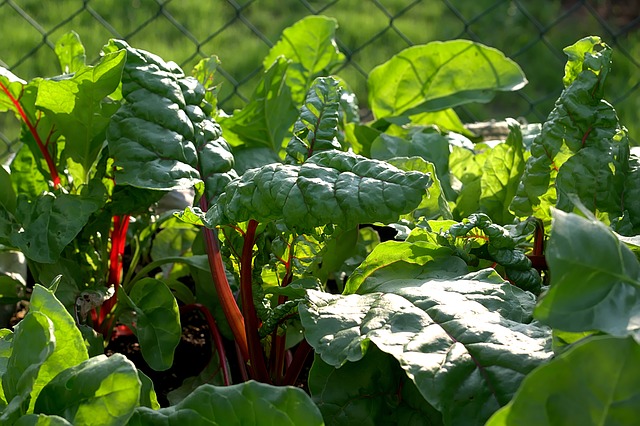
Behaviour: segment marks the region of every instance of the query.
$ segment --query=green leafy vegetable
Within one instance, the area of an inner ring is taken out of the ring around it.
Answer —
[[[326,363],[338,367],[349,361],[354,362],[362,359],[371,341],[381,350],[394,356],[429,404],[442,413],[445,424],[481,424],[496,410],[510,400],[524,377],[534,368],[549,358],[549,331],[539,326],[529,323],[534,301],[533,297],[506,283],[490,271],[481,271],[475,274],[449,279],[398,278],[392,275],[384,282],[374,282],[375,288],[369,289],[366,280],[359,290],[363,294],[340,296],[314,291],[307,291],[307,305],[300,304],[299,308],[306,338]]]
[[[572,213],[566,213],[555,209],[553,216],[553,225],[546,253],[551,275],[551,284],[549,290],[543,297],[535,312],[536,318],[555,328],[566,331],[577,332],[598,330],[617,336],[638,335],[638,317],[640,310],[640,264],[634,254],[603,224],[593,219],[589,220]]]
[[[284,58],[278,58],[265,72],[261,81],[256,88],[251,101],[242,110],[234,112],[232,117],[221,120],[222,125],[238,136],[245,145],[252,147],[266,146],[274,152],[279,153],[291,126],[297,118],[297,110],[291,98],[290,88],[285,84],[285,77],[289,64]]]
[[[345,56],[338,50],[335,39],[335,32],[338,24],[335,19],[323,16],[309,16],[299,21],[292,26],[284,30],[279,41],[270,50],[263,63],[265,69],[269,69],[279,56],[283,56],[291,62],[286,78],[287,84],[291,87],[292,97],[297,104],[302,103],[306,94],[315,78],[329,74],[333,69],[345,60]]]
[[[143,278],[134,285],[128,296],[123,291],[119,295],[131,311],[120,319],[130,327],[139,338],[141,351],[146,362],[154,369],[159,371],[168,369],[173,363],[174,352],[179,342],[182,331],[177,303],[170,290],[162,281],[151,278]]]
[[[548,222],[550,207],[554,205],[563,211],[572,211],[574,204],[570,197],[577,196],[581,202],[601,220],[613,225],[624,217],[629,223],[621,222],[618,226],[619,230],[628,234],[640,224],[640,205],[630,198],[626,182],[631,182],[630,188],[637,188],[637,168],[630,160],[629,140],[626,131],[620,124],[612,106],[603,99],[604,84],[611,65],[612,50],[597,37],[588,37],[565,49],[570,59],[567,64],[564,82],[566,87],[543,126],[541,134],[534,140],[524,174],[511,207],[515,213],[521,216],[533,214]]]
[[[192,424],[222,424],[231,426],[236,425],[287,425],[296,426],[324,424],[320,413],[309,397],[300,389],[292,387],[276,387],[252,381],[224,387],[208,385],[201,386],[176,405],[155,411],[144,407],[137,408],[128,424],[132,426],[165,426],[173,423],[186,421]]]
[[[369,102],[376,118],[407,116],[429,111],[443,110],[470,102],[489,102],[494,96],[496,91],[506,91],[517,90],[524,86],[527,81],[520,67],[497,50],[468,40],[453,40],[445,42],[435,42],[407,48],[371,71],[368,78]]]
[[[94,424],[97,419],[105,426],[125,424],[133,412],[138,403],[140,392],[140,382],[134,364],[121,354],[115,354],[110,357],[103,355],[92,358],[59,374],[44,387],[35,404],[35,412],[63,417],[72,424]]]
[[[239,223],[250,219],[264,221],[282,218],[288,227],[299,231],[310,230],[318,226],[333,224],[348,228],[360,223],[376,221],[386,222],[393,221],[401,214],[413,210],[420,202],[430,182],[429,176],[419,172],[404,172],[383,162],[368,159],[348,153],[333,150],[316,153],[300,166],[273,164],[247,171],[242,177],[230,183],[207,214],[207,221],[211,224]]]
[[[633,338],[599,337],[579,344],[533,372],[526,377],[514,398],[510,403],[499,411],[487,422],[487,426],[513,425],[524,426],[540,426],[564,424],[605,424],[630,425],[636,422],[639,414],[640,394],[637,384],[640,379],[640,346]]]

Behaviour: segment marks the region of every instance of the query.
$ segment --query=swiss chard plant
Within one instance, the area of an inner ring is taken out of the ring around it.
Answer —
[[[515,91],[527,83],[521,68],[499,51],[465,39],[408,47],[368,75],[370,122],[360,122],[358,102],[345,81],[331,75],[346,62],[335,41],[336,21],[313,15],[287,28],[264,60],[262,77],[244,108],[228,113],[217,107],[216,58],[204,59],[189,76],[177,65],[119,40],[110,40],[95,63],[88,66],[78,35],[68,34],[55,45],[63,75],[26,81],[0,68],[0,111],[10,111],[22,122],[21,147],[7,170],[0,167],[0,245],[24,253],[34,281],[29,311],[15,329],[0,331],[0,420],[5,424],[83,424],[98,416],[102,424],[163,425],[188,419],[195,424],[492,424],[533,424],[631,422],[636,417],[638,280],[638,162],[612,106],[603,100],[604,84],[611,67],[611,49],[595,36],[566,48],[565,90],[541,128],[507,120],[509,134],[504,141],[483,141],[464,127],[454,108],[469,102],[489,102],[498,91]],[[170,404],[160,409],[153,382],[122,354],[105,356],[105,347],[120,336],[134,333],[145,361],[154,371],[170,369],[181,334],[181,313],[196,310],[207,320],[214,352],[206,369],[167,395]],[[25,296],[24,285],[6,274],[0,282],[6,304]],[[163,210],[167,195],[187,193],[194,200]],[[577,394],[589,408],[578,408]]]

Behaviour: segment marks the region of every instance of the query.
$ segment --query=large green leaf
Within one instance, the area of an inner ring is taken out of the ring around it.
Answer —
[[[301,231],[328,224],[335,224],[348,229],[360,223],[381,222],[393,222],[400,214],[409,212],[419,205],[430,183],[429,176],[419,172],[404,172],[384,162],[369,159],[346,152],[332,150],[316,153],[300,166],[288,165],[278,163],[247,171],[242,177],[230,183],[207,214],[207,221],[212,225],[241,222],[251,219],[262,221],[282,219],[289,228]]]
[[[445,42],[435,42],[407,48],[370,72],[368,79],[369,103],[376,118],[414,115],[422,112],[443,110],[470,102],[489,102],[494,96],[496,91],[508,91],[517,90],[524,86],[527,81],[520,67],[497,50],[468,40],[453,40]]]
[[[53,322],[53,332],[56,344],[54,350],[40,368],[37,379],[34,384],[32,394],[33,398],[32,405],[41,389],[59,373],[66,369],[77,365],[89,358],[84,339],[73,318],[62,304],[54,295],[52,291],[40,285],[35,285],[31,297],[30,312],[38,312],[47,316]]]
[[[101,201],[96,199],[88,198],[79,195],[65,194],[55,195],[51,193],[45,193],[33,201],[24,196],[19,196],[15,216],[22,228],[19,232],[12,234],[10,239],[13,245],[20,248],[27,258],[36,262],[53,263],[58,259],[62,251],[78,234],[87,222],[89,218],[101,205]]]
[[[131,311],[121,316],[121,320],[132,329],[138,338],[143,357],[150,367],[158,371],[166,370],[173,364],[174,352],[179,342],[182,331],[180,323],[180,317],[177,302],[171,291],[162,281],[152,278],[144,278],[136,282],[128,296],[122,290],[118,295]]]
[[[612,106],[603,99],[605,79],[611,67],[612,50],[597,37],[588,37],[565,49],[570,58],[566,70],[564,90],[531,147],[531,156],[527,161],[525,171],[510,208],[519,216],[534,215],[548,222],[550,206],[554,206],[565,211],[572,211],[574,204],[571,197],[577,196],[581,202],[599,218],[609,224],[613,224],[624,215],[631,225],[624,232],[640,229],[640,203],[628,191],[632,188],[637,188],[637,183],[628,189],[628,181],[637,180],[637,172],[630,160],[629,142],[626,130],[622,127]]]
[[[326,363],[317,355],[309,374],[309,390],[315,403],[319,408],[327,425],[409,425],[442,425],[441,414],[428,404],[417,390],[413,382],[409,380],[393,357],[371,345],[361,361],[345,364],[338,369]]]
[[[358,361],[363,358],[370,342],[395,357],[427,402],[442,413],[445,424],[482,424],[494,412],[512,398],[523,378],[537,366],[550,357],[550,334],[547,329],[530,323],[534,300],[533,296],[505,282],[490,269],[475,273],[453,279],[399,278],[394,275],[387,278],[386,282],[374,281],[375,289],[369,289],[367,279],[359,288],[360,293],[343,296],[314,291],[307,291],[307,304],[300,304],[299,308],[306,338],[325,362],[338,367],[349,361]]]
[[[549,290],[543,297],[535,312],[536,318],[560,330],[576,332],[598,330],[617,336],[625,336],[631,333],[640,338],[640,264],[632,251],[628,248],[603,224],[595,220],[588,220],[575,214],[554,210],[553,215],[553,225],[546,251],[546,258],[550,269],[551,283]]]
[[[176,424],[203,425],[245,426],[260,425],[284,425],[299,426],[324,424],[321,414],[308,395],[301,389],[288,386],[273,386],[253,381],[249,381],[237,385],[218,387],[211,385],[202,385],[176,405],[154,411],[145,407],[137,408],[128,425],[133,426],[167,426]]]
[[[70,79],[44,80],[39,85],[36,101],[36,106],[44,111],[56,128],[65,138],[64,155],[80,165],[82,169],[82,175],[75,178],[81,181],[74,184],[86,183],[89,179],[89,174],[95,161],[104,144],[104,133],[113,114],[120,105],[105,99],[119,86],[126,56],[125,51],[118,51],[103,56],[98,64],[80,69]]]
[[[640,413],[640,390],[637,385],[640,380],[640,345],[632,338],[599,337],[590,339],[577,345],[545,365],[535,370],[523,381],[522,385],[510,403],[495,414],[488,422],[487,426],[500,426],[504,425],[523,426],[581,425],[629,425],[636,424]]]
[[[509,211],[509,205],[515,194],[525,165],[522,132],[518,123],[514,120],[508,120],[510,132],[506,141],[498,145],[492,149],[485,161],[481,181],[480,206],[497,224],[507,224],[512,222],[514,218],[513,214]]]
[[[31,312],[16,326],[13,338],[13,347],[6,365],[6,370],[2,377],[2,387],[8,406],[1,412],[0,421],[4,424],[11,424],[21,415],[27,413],[32,393],[40,369],[55,349],[54,326],[47,316],[39,312]]]
[[[263,62],[264,68],[269,69],[279,56],[284,56],[291,64],[287,73],[286,80],[291,89],[293,99],[298,104],[302,103],[307,92],[312,82],[316,77],[328,75],[334,68],[345,60],[345,56],[338,50],[335,39],[335,32],[338,25],[335,19],[323,16],[309,16],[302,19],[283,31],[280,39],[271,49]]]
[[[222,125],[234,133],[248,146],[266,146],[276,153],[280,152],[285,138],[289,133],[289,129],[296,119],[297,115],[297,110],[291,98],[290,88],[285,84],[285,76],[289,63],[283,58],[278,58],[265,72],[262,79],[256,88],[248,104],[242,109],[234,112],[232,117],[220,120]]]
[[[207,117],[203,108],[207,109],[207,105],[203,102],[205,94],[203,86],[194,78],[185,76],[182,70],[174,63],[167,63],[157,56],[141,50],[131,48],[124,41],[112,40],[105,49],[107,53],[123,49],[128,53],[122,79],[122,91],[126,102],[112,118],[106,133],[110,154],[114,159],[116,183],[151,189],[165,190],[187,188],[204,180],[208,198],[212,197],[236,174],[232,172],[233,158],[226,142],[222,137],[219,125]]]
[[[103,355],[91,358],[74,367],[67,369],[58,375],[43,388],[36,402],[34,412],[50,415],[57,415],[76,425],[85,425],[98,424],[106,426],[116,426],[125,424],[132,414],[134,409],[138,404],[141,386],[135,366],[124,356],[120,354],[115,354],[110,357]]]

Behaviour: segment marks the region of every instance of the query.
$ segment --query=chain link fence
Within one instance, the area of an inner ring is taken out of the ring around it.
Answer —
[[[85,43],[88,58],[97,58],[101,46],[111,38],[126,39],[132,46],[152,51],[167,60],[173,60],[187,70],[202,58],[217,54],[222,62],[218,77],[222,85],[218,105],[229,112],[246,102],[262,70],[261,62],[284,28],[307,15],[318,14],[335,17],[340,25],[337,34],[338,45],[348,59],[337,73],[353,86],[362,107],[366,112],[366,76],[371,69],[406,47],[431,41],[465,38],[496,47],[520,64],[529,79],[529,85],[516,94],[499,94],[491,104],[465,107],[458,111],[466,122],[520,116],[530,122],[541,121],[547,116],[562,88],[563,65],[567,59],[561,49],[586,35],[599,35],[614,48],[614,67],[607,97],[616,106],[623,122],[632,127],[640,120],[640,0],[475,0],[237,0],[60,0],[45,2],[38,0],[0,0],[0,65],[26,80],[39,76],[52,76],[60,73],[53,50],[56,40],[68,31],[75,30]],[[12,117],[0,117],[0,159],[17,149],[18,127]],[[631,131],[632,139],[638,140],[636,132]]]

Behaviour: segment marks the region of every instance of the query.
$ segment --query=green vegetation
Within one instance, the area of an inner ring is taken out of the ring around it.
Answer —
[[[529,81],[519,96],[500,96],[489,106],[469,106],[458,111],[465,122],[521,116],[532,122],[540,122],[546,117],[558,95],[565,57],[561,49],[580,37],[601,33],[604,41],[615,48],[616,73],[609,78],[608,96],[624,123],[635,123],[640,119],[640,96],[634,96],[632,90],[639,85],[639,62],[630,58],[640,58],[640,34],[621,30],[626,24],[624,15],[606,18],[607,29],[583,6],[565,14],[559,0],[540,2],[496,2],[492,0],[466,1],[462,0],[410,2],[406,0],[365,1],[291,0],[237,1],[237,7],[226,1],[98,0],[60,0],[49,2],[22,0],[14,2],[39,25],[46,35],[27,22],[8,2],[0,2],[0,22],[16,23],[0,27],[0,39],[9,40],[0,52],[0,63],[21,78],[28,80],[37,76],[53,76],[59,74],[52,46],[64,34],[72,30],[78,33],[90,54],[95,54],[108,38],[124,38],[131,44],[175,61],[185,70],[190,70],[203,56],[216,55],[221,59],[221,71],[217,77],[222,84],[219,96],[221,107],[230,113],[237,108],[242,108],[260,78],[259,60],[265,56],[284,28],[315,11],[338,20],[337,40],[349,60],[336,74],[351,84],[361,107],[367,107],[366,75],[374,67],[409,45],[456,38],[470,38],[501,50],[522,67]],[[18,129],[15,121],[3,118],[0,123],[0,158],[5,152],[5,144],[17,138]],[[640,130],[632,129],[630,135],[632,142],[640,140]]]

